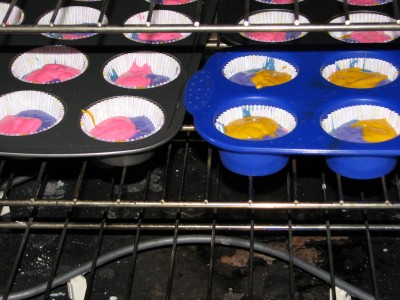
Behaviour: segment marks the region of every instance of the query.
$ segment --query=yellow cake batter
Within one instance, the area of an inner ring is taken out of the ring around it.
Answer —
[[[272,70],[267,70],[263,69],[255,73],[255,76],[251,78],[252,83],[254,83],[256,88],[259,89],[268,86],[272,86],[282,84],[287,82],[291,80],[292,79],[290,75],[288,73],[280,72]]]
[[[335,84],[343,87],[354,88],[371,88],[376,87],[377,84],[389,78],[385,75],[377,72],[366,72],[359,68],[353,67],[355,68],[349,68],[337,71],[330,75],[329,81]]]
[[[396,137],[397,135],[396,131],[393,128],[385,119],[374,119],[370,120],[364,120],[358,121],[350,126],[355,127],[361,127],[362,131],[363,139],[367,142],[373,143],[386,141]]]
[[[276,132],[279,128],[279,124],[275,121],[271,119],[266,117],[249,116],[234,121],[225,126],[225,133],[229,136],[239,139],[261,139],[268,135],[272,137],[276,137]]]

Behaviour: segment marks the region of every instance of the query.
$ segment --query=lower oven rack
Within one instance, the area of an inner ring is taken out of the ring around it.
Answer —
[[[396,273],[396,256],[394,252],[399,242],[397,237],[400,227],[397,207],[400,187],[397,171],[377,180],[361,181],[346,179],[335,174],[315,158],[295,157],[284,171],[268,177],[252,178],[232,174],[221,166],[215,150],[199,138],[195,132],[184,130],[160,152],[156,159],[142,166],[114,168],[110,169],[82,159],[69,160],[23,161],[3,160],[1,164],[2,190],[1,204],[10,208],[12,213],[2,216],[0,223],[0,236],[2,252],[8,249],[3,256],[1,293],[4,299],[13,299],[13,292],[36,285],[29,274],[29,265],[46,262],[47,269],[36,274],[40,282],[45,282],[42,291],[31,299],[68,299],[67,287],[59,282],[59,275],[85,264],[86,270],[80,269],[82,274],[86,274],[87,288],[84,299],[189,299],[271,299],[329,299],[329,289],[342,286],[342,276],[367,295],[352,294],[354,299],[390,299],[399,292],[389,277]],[[145,291],[140,280],[145,273],[142,258],[149,254],[142,253],[142,245],[161,257],[166,266],[146,269],[149,274],[158,273],[160,277]],[[190,265],[198,254],[203,252],[201,276],[195,279],[195,286],[183,293],[182,276],[193,276]],[[118,269],[123,275],[123,282],[103,289],[112,293],[99,298],[104,272]],[[320,275],[310,275],[299,265],[297,256],[326,270],[325,282],[315,279]],[[235,285],[236,279],[221,284],[221,264],[240,273],[241,281]],[[104,253],[124,249],[123,257],[103,265]],[[273,250],[282,249],[287,259],[279,263],[271,253],[261,251],[270,245]],[[271,287],[267,281],[270,276],[279,276],[283,287]],[[159,242],[162,250],[154,250],[151,241]],[[87,260],[82,262],[71,254],[77,252]],[[47,247],[53,248],[52,252],[44,252]],[[341,299],[338,292],[332,299]],[[388,268],[388,259],[393,263]],[[110,246],[112,240],[116,247]]]

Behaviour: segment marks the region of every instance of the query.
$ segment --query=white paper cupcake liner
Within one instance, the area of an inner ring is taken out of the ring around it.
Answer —
[[[76,76],[72,77],[68,80],[75,78],[84,72],[88,65],[88,58],[81,52],[71,47],[65,46],[53,45],[51,46],[45,46],[33,49],[16,57],[11,66],[11,71],[14,77],[22,81],[37,84],[44,84],[42,83],[38,83],[26,80],[24,77],[34,71],[39,69],[48,64],[58,64],[77,69],[82,72]]]
[[[119,96],[102,100],[86,108],[85,110],[90,112],[93,118],[87,113],[82,113],[80,124],[81,128],[85,134],[94,139],[101,140],[98,138],[91,135],[90,132],[95,126],[93,119],[97,125],[98,124],[107,119],[114,117],[126,117],[130,118],[143,116],[148,118],[152,122],[154,129],[150,134],[144,135],[124,141],[123,142],[128,142],[142,139],[154,134],[161,129],[165,121],[165,116],[160,107],[149,100],[145,98],[134,96]],[[110,140],[102,140],[107,142],[122,142],[118,140],[108,141]]]
[[[267,56],[255,55],[251,55],[247,56],[239,57],[232,60],[225,65],[222,70],[223,75],[229,80],[233,76],[238,73],[253,70],[258,70],[262,69],[271,70],[275,71],[289,74],[293,80],[298,74],[297,69],[292,65],[286,61],[279,59]]]
[[[324,67],[321,73],[322,77],[329,81],[329,77],[334,73],[339,70],[350,68],[360,68],[360,69],[372,72],[377,72],[387,76],[389,81],[392,82],[397,79],[398,75],[398,71],[396,67],[390,63],[386,61],[380,59],[360,57],[352,58],[340,60],[333,63]]]
[[[400,115],[396,112],[387,108],[381,106],[375,105],[355,105],[342,108],[335,110],[328,114],[321,122],[321,126],[326,133],[331,134],[334,130],[347,123],[356,120],[360,121],[362,120],[366,120],[385,119],[393,128],[398,136],[400,133]]]
[[[219,131],[225,134],[225,126],[232,122],[243,118],[248,116],[263,117],[269,118],[273,120],[278,123],[287,134],[291,132],[295,128],[297,123],[295,118],[292,114],[287,111],[277,107],[262,105],[245,105],[243,106],[235,107],[228,110],[220,114],[216,119],[214,123],[215,128]]]
[[[250,25],[267,24],[271,25],[288,24],[294,24],[295,20],[295,15],[293,12],[280,10],[267,10],[265,11],[259,12],[249,16],[248,21]],[[281,42],[285,42],[301,38],[307,34],[307,32],[285,32],[285,37],[281,39],[277,39],[277,37],[266,40],[261,36],[255,36],[256,33],[243,32],[239,34],[248,39],[260,42],[271,43]],[[302,25],[310,23],[308,19],[303,15],[299,15],[299,21]],[[243,24],[244,20],[243,19],[239,21],[239,24]],[[277,32],[263,32],[265,33],[271,33],[277,34]],[[282,37],[282,32],[279,32],[279,37]]]
[[[349,5],[360,6],[375,6],[387,4],[392,2],[392,0],[349,0],[347,1]],[[343,0],[339,0],[337,1],[343,2]]]
[[[93,25],[97,24],[101,13],[99,10],[90,7],[78,6],[70,6],[66,7],[63,7],[59,9],[57,16],[54,22],[55,25]],[[96,35],[96,33],[89,33],[44,33],[42,34],[50,38],[65,40],[70,40],[81,39],[89,37]],[[49,24],[53,14],[52,10],[41,17],[37,22],[38,25],[47,25]],[[102,21],[102,25],[108,24],[108,20],[105,15]]]
[[[201,1],[199,0],[155,0],[156,4],[168,6],[177,5],[182,5],[191,3],[197,1]],[[150,0],[145,0],[148,2],[150,2]]]
[[[396,23],[395,19],[394,19],[387,15],[379,13],[369,12],[355,12],[349,14],[349,19],[352,24],[363,23]],[[329,35],[338,40],[349,43],[362,43],[362,42],[351,40],[348,38],[354,31],[342,31],[340,32],[328,32]],[[385,33],[383,34],[388,35],[388,39],[380,43],[384,43],[392,41],[400,36],[400,31],[374,31],[376,32]],[[345,16],[343,15],[333,19],[328,23],[332,24],[345,24]]]
[[[56,122],[50,126],[37,131],[32,134],[36,134],[47,130],[53,127],[59,123],[63,118],[65,114],[65,110],[63,105],[60,100],[53,96],[45,92],[29,90],[19,91],[10,93],[0,96],[0,120],[9,115],[15,115],[23,111],[30,110],[39,110],[44,112],[50,115],[56,119]],[[1,135],[8,135],[6,134],[0,134]],[[20,136],[18,135],[12,135],[15,136]]]
[[[192,20],[184,14],[173,11],[167,10],[154,10],[152,16],[150,23],[154,25],[180,25],[185,24],[189,25],[194,24]],[[124,33],[124,36],[129,39],[137,42],[149,44],[157,44],[172,43],[183,39],[189,36],[192,33],[180,33],[180,37],[169,40],[144,40],[140,38],[140,33]],[[145,25],[147,20],[148,12],[146,11],[137,14],[131,17],[126,20],[125,25]]]
[[[6,25],[18,25],[22,23],[24,19],[24,13],[19,7],[15,6],[14,6],[8,19],[6,22]],[[0,22],[2,22],[9,8],[10,3],[0,2]]]
[[[120,55],[114,58],[106,64],[103,70],[103,76],[108,83],[124,88],[133,89],[138,89],[151,88],[167,84],[177,78],[181,72],[181,68],[179,62],[175,58],[170,55],[154,52],[137,52],[133,53],[128,53]],[[115,82],[117,78],[126,73],[135,62],[140,68],[146,64],[151,67],[152,74],[154,74],[168,77],[168,80],[158,83],[145,86],[128,86],[119,84]]]
[[[293,4],[294,2],[294,0],[255,0],[255,1],[267,4],[282,5],[289,4]],[[305,1],[303,0],[299,0],[298,2]]]

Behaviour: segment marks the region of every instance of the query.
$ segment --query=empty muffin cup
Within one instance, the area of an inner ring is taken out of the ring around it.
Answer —
[[[151,101],[145,98],[134,96],[119,96],[102,100],[82,110],[82,115],[80,121],[81,130],[91,138],[106,142],[131,142],[148,137],[161,129],[165,121],[165,117],[163,112],[160,107]]]
[[[58,83],[70,80],[78,76],[84,72],[88,65],[88,59],[83,53],[71,47],[54,45],[56,46],[45,46],[33,49],[17,56],[12,63],[11,70],[13,76],[22,81],[35,84],[51,84]]]
[[[341,32],[329,32],[329,35],[338,40],[349,43],[386,43],[394,40],[399,37],[399,31],[343,31]],[[349,15],[349,19],[352,24],[363,23],[376,23],[379,25],[378,23],[396,23],[395,19],[394,19],[387,15],[381,13],[367,12],[350,12]],[[343,15],[333,19],[328,23],[333,24],[345,24],[345,16]]]
[[[24,13],[18,6],[14,6],[8,18],[5,23],[7,25],[19,25],[23,22],[24,18]],[[0,21],[2,22],[5,16],[8,11],[10,4],[4,2],[0,2]]]
[[[346,2],[350,5],[359,6],[374,6],[383,5],[392,2],[392,0],[349,0]],[[339,0],[337,1],[343,2],[343,0]]]
[[[291,132],[296,126],[296,120],[294,116],[287,111],[277,107],[262,105],[246,105],[229,109],[220,114],[216,119],[214,123],[215,128],[222,133],[231,137],[233,146],[240,140],[246,140],[250,142],[246,151],[240,152],[229,149],[219,149],[221,160],[225,167],[234,172],[242,175],[251,176],[262,176],[272,174],[280,170],[285,167],[288,161],[288,156],[276,154],[258,153],[252,151],[252,147],[256,147],[257,143],[282,137]]]
[[[222,70],[224,77],[237,84],[259,88],[278,85],[288,82],[296,77],[298,73],[296,68],[288,62],[277,58],[260,55],[250,55],[236,58],[227,63]]]
[[[376,105],[365,104],[361,105],[354,105],[338,109],[331,112],[322,118],[321,125],[324,131],[335,138],[342,141],[356,143],[378,143],[388,141],[397,137],[400,132],[400,117],[398,113],[385,107]],[[329,167],[336,172],[346,177],[358,179],[369,179],[379,177],[388,173],[396,166],[397,159],[394,157],[358,156],[331,156],[326,159]]]
[[[23,136],[35,134],[48,130],[58,124],[64,116],[65,112],[64,107],[60,100],[50,94],[38,91],[28,90],[24,91],[19,91],[10,93],[0,96],[0,135],[13,136]]]
[[[143,89],[152,88],[164,85],[176,79],[182,70],[179,63],[173,56],[156,52],[134,52],[120,55],[109,61],[105,66],[103,70],[103,76],[108,83],[124,88],[133,89]]]
[[[151,32],[143,32],[141,33],[124,33],[124,36],[129,39],[141,43],[153,44],[157,44],[172,43],[181,40],[189,36],[192,33],[166,32],[161,32],[157,33]],[[160,25],[189,25],[194,24],[192,20],[184,14],[173,11],[167,10],[154,10],[149,24]],[[147,20],[148,12],[146,11],[137,14],[133,16],[126,20],[125,25],[145,25]]]
[[[323,78],[332,83],[341,87],[362,89],[367,88],[373,88],[383,86],[392,82],[398,78],[398,69],[392,64],[383,60],[374,58],[358,57],[343,59],[328,65],[323,68],[321,74]]]
[[[81,6],[69,6],[60,8],[55,19],[54,24],[57,25],[95,25],[99,22],[99,18],[101,13],[99,10],[89,7]],[[51,38],[63,40],[73,40],[87,38],[96,35],[96,33],[84,32],[86,33],[43,33],[44,36]],[[50,11],[41,17],[37,22],[38,25],[49,25],[51,19],[53,15],[54,11]],[[106,16],[104,16],[101,23],[104,25],[108,24],[108,20]]]
[[[266,11],[257,12],[249,16],[248,21],[250,25],[267,24],[273,25],[286,24],[295,24],[295,15],[293,12],[281,10],[264,10]],[[241,35],[246,38],[254,41],[268,43],[274,43],[285,42],[301,38],[307,34],[307,32],[242,32]],[[304,15],[300,15],[298,20],[302,25],[311,23]],[[243,24],[244,20],[243,19],[239,21],[239,24]]]

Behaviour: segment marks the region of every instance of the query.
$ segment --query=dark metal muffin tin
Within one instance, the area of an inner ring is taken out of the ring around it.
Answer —
[[[0,135],[0,155],[18,157],[99,157],[106,158],[106,162],[115,165],[128,165],[138,163],[148,158],[157,147],[172,139],[181,127],[185,113],[183,102],[183,91],[186,81],[198,69],[207,35],[193,33],[188,37],[174,43],[155,45],[138,43],[128,39],[122,34],[98,34],[89,38],[74,40],[59,40],[51,39],[40,34],[8,34],[0,36],[0,43],[2,51],[0,63],[0,72],[3,76],[0,88],[0,95],[21,90],[36,90],[49,93],[61,99],[65,106],[65,117],[58,125],[42,133],[28,136],[13,137]],[[161,130],[144,139],[132,142],[120,143],[103,142],[89,137],[81,129],[79,123],[82,109],[102,99],[124,95],[132,95],[149,99],[159,105],[165,114],[165,123]],[[122,88],[110,84],[102,76],[103,68],[108,61],[119,54],[144,50],[171,54],[181,63],[181,74],[174,81],[156,88],[136,90]],[[89,63],[85,72],[76,78],[62,83],[42,85],[23,82],[13,76],[10,69],[13,59],[19,54],[44,45],[66,45],[78,49],[88,57]],[[131,1],[117,0],[110,3],[106,14],[110,24],[122,25],[132,15],[148,10],[150,4],[144,0]],[[54,8],[56,3],[50,0],[24,1],[18,6],[25,12],[25,18],[22,24],[34,24],[41,16]],[[156,9],[167,9],[183,13],[193,19],[195,18],[197,1],[185,5],[165,6],[156,6]],[[216,1],[204,0],[200,22],[211,22],[215,11]],[[103,2],[89,2],[65,1],[64,6],[89,6],[100,10]]]

